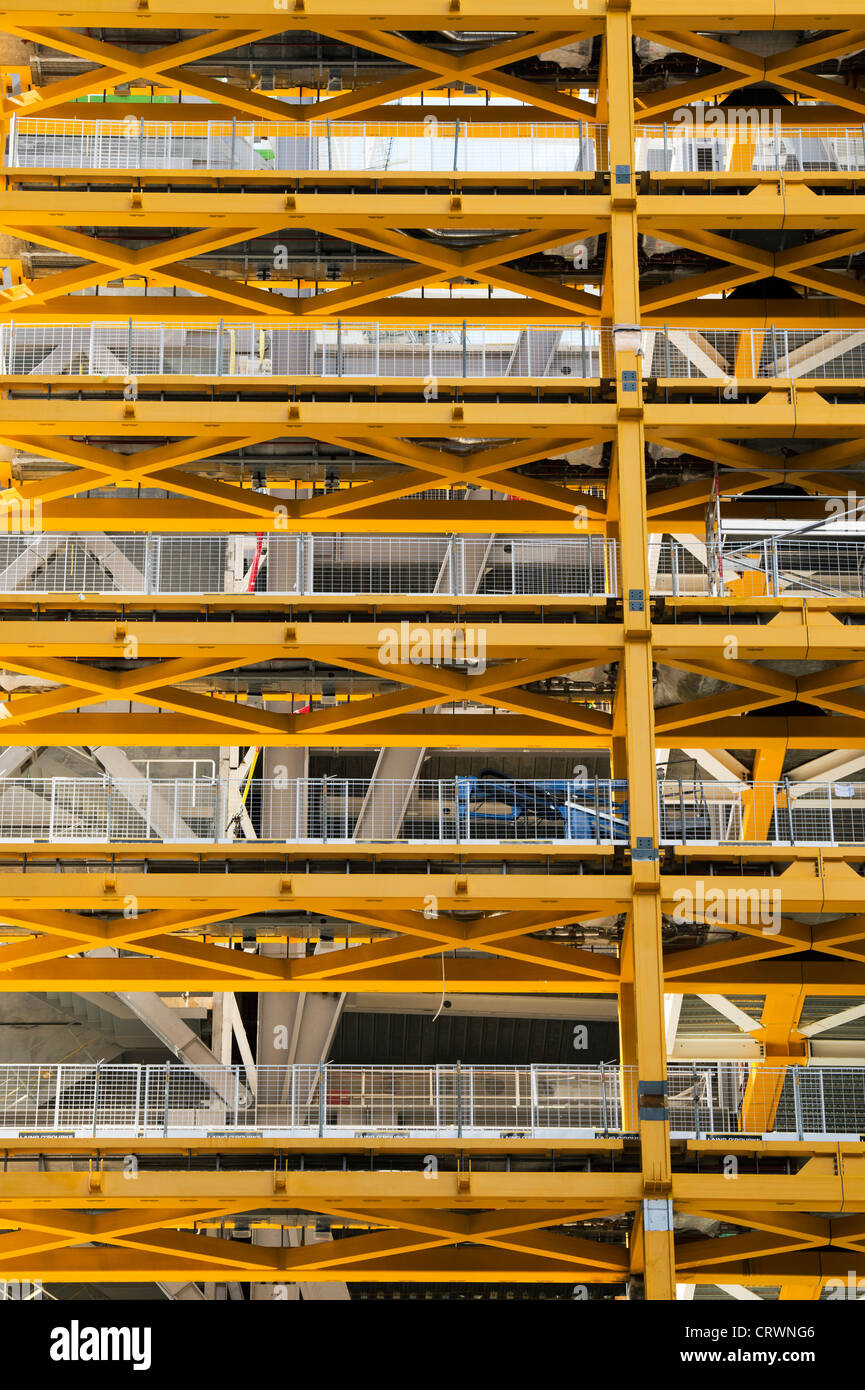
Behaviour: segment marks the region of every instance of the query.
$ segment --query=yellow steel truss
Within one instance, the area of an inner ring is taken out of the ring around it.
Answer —
[[[631,1120],[640,1140],[626,1171],[473,1172],[463,1159],[432,1184],[415,1172],[296,1172],[274,1151],[272,1171],[141,1171],[134,1184],[92,1145],[68,1144],[63,1153],[91,1154],[87,1171],[37,1172],[29,1157],[53,1141],[20,1140],[0,1181],[0,1275],[62,1281],[161,1279],[621,1282],[637,1274],[654,1300],[675,1298],[675,1282],[781,1284],[785,1297],[812,1297],[825,1279],[857,1269],[865,1238],[862,1145],[789,1146],[789,1172],[765,1176],[746,1168],[763,1141],[729,1142],[744,1170],[730,1183],[699,1144],[671,1146],[665,1107],[664,993],[763,996],[758,1042],[776,1066],[805,1060],[800,1010],[808,997],[865,998],[865,919],[860,850],[711,846],[660,865],[655,747],[755,750],[755,775],[775,780],[788,750],[865,749],[865,666],[856,604],[828,599],[693,599],[653,612],[647,545],[653,531],[701,535],[720,469],[725,493],[749,497],[751,519],[773,516],[767,487],[801,488],[787,515],[807,521],[848,488],[865,446],[863,383],[740,377],[732,400],[709,382],[658,381],[644,392],[640,356],[612,342],[600,378],[568,384],[490,378],[479,384],[444,378],[432,400],[407,384],[283,377],[250,384],[154,377],[125,400],[122,379],[2,378],[0,445],[42,463],[3,468],[5,528],[81,531],[574,534],[574,529],[619,540],[621,603],[586,605],[477,621],[490,662],[476,675],[429,664],[381,665],[379,621],[366,610],[353,622],[280,601],[257,619],[255,596],[237,596],[231,619],[161,613],[63,620],[29,612],[0,624],[0,667],[36,684],[2,703],[4,745],[515,748],[600,750],[629,785],[630,844],[581,850],[582,873],[556,848],[546,872],[478,873],[473,860],[429,872],[299,867],[310,851],[299,843],[178,847],[4,843],[0,872],[0,990],[440,991],[443,954],[449,991],[618,996],[622,1061],[636,1066],[647,1097]],[[435,89],[464,83],[523,105],[505,108],[508,121],[580,121],[608,138],[610,176],[506,176],[494,193],[467,176],[335,177],[305,170],[284,179],[134,171],[68,173],[63,187],[35,186],[33,170],[3,170],[0,230],[70,262],[45,276],[16,273],[0,292],[0,324],[75,324],[122,319],[294,327],[349,321],[417,322],[418,292],[428,322],[720,328],[862,328],[862,280],[831,265],[865,249],[860,173],[640,177],[632,157],[638,128],[756,81],[796,95],[803,122],[862,123],[865,94],[809,70],[865,47],[861,5],[842,0],[820,19],[826,37],[765,56],[701,33],[706,14],[657,0],[542,0],[527,18],[513,0],[387,0],[362,17],[354,0],[252,0],[215,17],[203,0],[102,0],[60,11],[48,0],[1,0],[2,30],[77,60],[85,72],[0,96],[0,123],[18,116],[126,116],[141,105],[80,102],[128,83],[181,97],[155,109],[164,120],[250,118],[257,122],[394,118],[393,100],[424,95],[407,113],[416,124],[436,108]],[[392,63],[394,76],[294,106],[196,67],[267,37],[311,31]],[[197,267],[195,258],[297,230],[316,233],[388,258],[384,272],[296,299]],[[300,440],[348,451],[356,465],[351,486],[280,502],[239,481],[230,457],[247,448]],[[296,714],[245,698],[246,668],[287,660],[330,664],[388,688]],[[282,958],[233,949],[236,924],[265,913],[283,940],[285,913],[326,913],[367,934],[327,954]],[[238,1218],[291,1221],[300,1210],[358,1229],[333,1245],[272,1249],[205,1234]],[[732,936],[725,943],[664,951],[663,921],[685,894],[699,900],[708,860]],[[579,93],[523,79],[508,69],[553,48],[601,37],[598,87]],[[633,39],[646,39],[700,60],[700,76],[653,92],[634,92]],[[517,263],[579,237],[605,238],[598,294],[579,276],[527,273]],[[740,0],[711,22],[728,33],[812,24],[802,0]],[[594,494],[520,470],[589,445],[608,450],[609,466]],[[537,681],[605,666],[614,671],[608,708],[527,689]],[[713,262],[707,270],[640,285],[641,235]],[[646,482],[647,447],[675,450],[707,464],[705,477],[656,492]],[[617,914],[625,919],[617,956],[596,954],[543,935]],[[739,1228],[724,1240],[674,1240],[672,1222],[644,1220],[646,1200]],[[724,682],[724,693],[655,707],[654,673],[666,669]],[[446,29],[514,34],[458,56],[398,35]],[[90,28],[140,34],[172,27],[192,35],[151,51],[90,36]],[[781,916],[771,935],[746,910],[771,874]],[[580,1234],[581,1223],[631,1217],[627,1247]],[[744,1099],[748,1128],[769,1128],[778,1097],[754,1090]],[[418,491],[481,486],[513,500],[416,499]],[[426,231],[483,233],[485,242],[459,251],[425,237]],[[404,846],[339,848],[343,858],[399,858]],[[785,231],[796,244],[765,251],[759,235]],[[486,447],[463,455],[436,446],[469,439]],[[465,620],[455,599],[441,599],[455,632]],[[805,294],[765,299],[767,279]],[[480,122],[484,108],[461,100],[461,119]],[[765,835],[765,812],[752,805],[748,825]],[[171,857],[153,873],[132,861]],[[498,298],[459,292],[467,281]],[[383,594],[389,613],[411,606]]]

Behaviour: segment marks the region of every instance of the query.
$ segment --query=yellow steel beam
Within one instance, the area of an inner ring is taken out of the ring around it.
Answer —
[[[0,435],[14,444],[19,438],[44,439],[46,455],[59,441],[87,437],[219,439],[236,448],[240,439],[317,438],[320,431],[358,441],[382,430],[382,446],[397,438],[457,438],[469,431],[474,438],[493,441],[531,440],[537,430],[578,443],[601,442],[616,429],[617,415],[615,401],[575,401],[509,402],[412,400],[400,402],[326,401],[271,402],[246,399],[217,401],[199,398],[190,402],[110,399],[0,400]],[[673,399],[668,403],[646,402],[643,415],[647,440],[689,441],[707,439],[750,441],[789,439],[794,432],[804,441],[852,441],[865,433],[865,405],[857,401],[828,401],[816,387],[765,380],[760,399],[727,402]],[[815,467],[813,461],[796,459],[797,471]],[[771,456],[763,456],[766,469],[773,468]],[[698,382],[690,382],[690,395],[697,394]],[[774,459],[775,472],[784,471],[781,461]],[[210,446],[202,442],[202,456]]]
[[[233,1277],[248,1281],[339,1278],[356,1279],[583,1279],[590,1283],[623,1282],[634,1261],[623,1246],[585,1238],[578,1229],[582,1220],[632,1211],[640,1263],[649,1275],[646,1218],[638,1209],[644,1174],[446,1171],[421,1190],[424,1174],[394,1172],[299,1172],[276,1167],[273,1172],[151,1171],[139,1167],[133,1184],[108,1161],[81,1172],[7,1171],[0,1178],[0,1274],[65,1281],[97,1277],[113,1282],[181,1275],[186,1278]],[[679,1239],[674,1253],[676,1276],[695,1283],[782,1281],[792,1289],[848,1275],[862,1257],[864,1200],[862,1145],[823,1158],[813,1157],[793,1176],[741,1174],[734,1185],[722,1174],[673,1175],[669,1189],[676,1209],[738,1225],[743,1234],[722,1239]],[[244,1213],[252,1225],[274,1224],[274,1214],[285,1211],[287,1224],[297,1226],[296,1210],[325,1216],[355,1231],[325,1246],[264,1249],[208,1232]],[[849,1216],[809,1216],[809,1208],[841,1213]]]
[[[3,702],[5,744],[609,749],[613,772],[629,780],[630,843],[611,865],[602,846],[574,873],[390,872],[294,871],[298,844],[204,847],[192,873],[123,867],[162,847],[5,844],[23,862],[0,870],[0,990],[422,991],[486,993],[618,996],[623,1060],[637,1065],[639,1149],[623,1172],[451,1172],[297,1172],[139,1171],[136,1183],[91,1150],[88,1171],[33,1172],[26,1140],[0,1179],[0,1275],[61,1280],[208,1279],[621,1282],[642,1275],[649,1299],[673,1299],[676,1281],[780,1283],[786,1298],[855,1267],[865,1251],[863,1145],[787,1146],[787,1173],[679,1171],[695,1150],[671,1152],[664,1094],[663,993],[761,994],[767,1063],[802,1059],[798,1017],[805,997],[865,998],[865,849],[696,845],[660,866],[654,747],[755,747],[755,779],[777,781],[787,749],[865,748],[865,672],[857,626],[829,600],[739,604],[718,623],[716,609],[651,613],[647,547],[651,529],[700,533],[715,483],[739,497],[793,483],[813,507],[847,489],[865,440],[861,383],[747,379],[741,341],[734,353],[740,397],[724,400],[711,380],[644,384],[628,337],[603,342],[603,382],[519,383],[535,400],[496,400],[516,383],[489,379],[486,399],[411,396],[408,381],[371,400],[374,383],[341,382],[342,399],[322,399],[315,381],[149,383],[130,401],[116,379],[92,385],[69,380],[2,381],[0,447],[35,457],[0,499],[9,531],[47,528],[272,532],[422,530],[571,534],[579,508],[587,531],[619,540],[621,618],[575,607],[583,621],[472,621],[486,667],[468,677],[459,664],[383,657],[382,622],[270,620],[6,620],[0,633],[0,666],[32,683]],[[289,13],[258,0],[214,18],[197,0],[100,0],[61,13],[47,0],[0,2],[6,31],[71,57],[87,71],[0,99],[0,117],[63,113],[90,91],[148,83],[257,121],[360,118],[402,97],[462,82],[519,101],[546,120],[607,123],[612,175],[558,189],[486,191],[430,179],[366,190],[201,188],[120,188],[0,189],[0,230],[61,255],[62,270],[0,291],[0,318],[26,324],[143,317],[175,323],[417,322],[415,290],[470,280],[504,295],[424,299],[428,321],[757,328],[760,348],[767,327],[860,327],[865,296],[853,276],[824,268],[865,248],[865,224],[854,178],[820,188],[783,176],[674,195],[633,175],[635,125],[752,82],[769,82],[862,119],[863,94],[808,71],[862,49],[865,30],[848,0],[820,19],[827,37],[765,56],[704,33],[705,15],[672,11],[667,1],[544,0],[528,20],[507,0],[425,0],[409,14],[392,0],[359,23],[354,0],[310,0]],[[300,107],[203,75],[199,63],[298,29],[365,49],[395,67],[392,77]],[[197,269],[194,258],[305,228],[391,258],[384,273],[298,299]],[[325,445],[362,461],[353,487],[283,502],[241,485],[224,456],[283,440]],[[275,661],[323,662],[387,692],[290,715],[218,691],[229,672]],[[277,934],[302,911],[346,921],[346,946],[324,955],[273,957],[233,948],[236,923],[267,912]],[[356,1232],[322,1246],[262,1247],[206,1233],[224,1222],[301,1211],[328,1216]],[[516,77],[514,63],[604,33],[597,101]],[[599,234],[607,238],[600,291],[520,269],[520,258]],[[632,37],[637,34],[699,61],[699,77],[654,93],[633,92]],[[518,471],[593,445],[611,449],[603,498]],[[641,288],[636,246],[642,233],[711,260],[711,270]],[[712,22],[723,31],[808,27],[803,0],[748,0]],[[526,688],[604,665],[617,668],[610,711]],[[707,478],[646,494],[646,444],[703,460]],[[548,935],[620,913],[626,922],[618,955],[587,952]],[[730,932],[712,945],[663,953],[662,920],[685,901],[695,922]],[[665,669],[720,683],[721,693],[654,708],[654,672]],[[446,28],[514,34],[455,55],[403,36]],[[471,486],[511,495],[514,503],[429,505],[409,495],[430,488]],[[85,31],[192,30],[194,37],[135,52]],[[672,1236],[674,1210],[732,1223],[739,1233],[720,1240]],[[771,1124],[778,1097],[752,1081],[742,1123],[760,1132]],[[587,1238],[584,1222],[629,1213],[630,1246]],[[792,301],[720,296],[771,278],[805,291]],[[173,297],[85,294],[121,278],[182,290]],[[425,238],[426,230],[484,232],[489,242],[460,251]],[[282,873],[238,871],[244,855],[280,853]],[[774,807],[746,805],[745,835],[765,836]],[[109,871],[71,867],[71,854],[117,856]],[[801,242],[775,252],[758,245],[760,234],[785,231]],[[165,491],[165,499],[90,497],[108,489]],[[484,452],[447,454],[438,441],[486,440]],[[451,702],[483,705],[488,713],[424,713]],[[778,721],[771,709],[793,701],[816,712]],[[98,713],[108,700],[155,712]],[[771,930],[760,911],[771,893]]]
[[[783,1039],[776,1038],[785,998],[800,1004],[805,994],[862,992],[865,979],[865,919],[861,881],[852,871],[818,878],[791,870],[773,879],[771,933],[762,918],[767,879],[740,877],[703,879],[661,874],[639,860],[629,875],[510,875],[501,900],[487,876],[328,874],[145,874],[122,870],[113,874],[0,870],[0,914],[7,925],[7,944],[0,947],[0,989],[216,989],[280,991],[395,990],[439,991],[442,982],[438,957],[445,951],[471,951],[475,955],[450,960],[445,971],[449,990],[618,994],[639,1023],[632,1057],[645,1081],[663,1081],[663,1042],[652,1031],[656,995],[667,992],[776,992],[764,1020],[772,1061],[789,1054],[789,1022],[783,1021]],[[223,943],[238,921],[251,914],[286,911],[327,913],[383,932],[381,939],[306,958],[277,958],[235,951]],[[659,933],[641,903],[672,913],[685,901],[697,904],[692,915],[756,940],[660,956]],[[619,961],[537,936],[574,921],[586,922],[619,910],[631,913]],[[845,920],[810,929],[789,920],[788,913],[813,910],[844,915]],[[815,960],[805,966],[786,963],[782,957],[811,948]],[[139,954],[140,958],[77,954],[107,947]],[[449,914],[470,907],[477,916],[469,924]],[[439,917],[424,916],[432,894]]]
[[[575,22],[571,0],[539,0],[529,21],[516,0],[461,0],[459,11],[449,11],[448,0],[426,0],[410,9],[399,0],[379,4],[375,15],[363,17],[364,30],[385,32],[401,27],[438,31],[446,17],[449,28],[477,33],[566,20]],[[200,28],[200,21],[213,19],[212,5],[208,10],[205,0],[154,0],[143,13],[132,0],[89,0],[83,5],[61,10],[50,0],[4,0],[0,15],[9,27],[24,23],[89,25],[133,29],[163,28],[169,19],[172,27]],[[793,22],[812,17],[803,0],[735,0],[716,21],[719,31],[770,30],[778,18],[790,19],[792,27],[807,27]],[[345,26],[357,21],[357,7],[349,0],[306,0],[304,10],[279,13],[278,22],[283,31]],[[705,25],[705,11],[670,4],[670,0],[634,0],[631,7],[635,23],[662,26],[664,31],[698,33]],[[861,13],[852,0],[834,0],[830,10],[820,16],[827,30],[846,30],[854,27]],[[266,0],[253,0],[241,7],[229,4],[219,18],[231,20],[274,22],[274,11]],[[609,7],[605,0],[586,0],[579,13],[581,22],[594,19],[601,22]]]

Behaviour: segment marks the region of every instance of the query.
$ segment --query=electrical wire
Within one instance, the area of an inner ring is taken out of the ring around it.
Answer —
[[[445,1006],[445,956],[443,951],[441,955],[442,979],[442,995],[440,1004],[437,1012],[433,1017],[432,1021],[434,1022],[438,1020]]]

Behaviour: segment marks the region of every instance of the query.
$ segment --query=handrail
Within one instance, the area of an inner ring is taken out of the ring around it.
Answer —
[[[228,844],[236,842],[340,844],[499,845],[526,843],[565,846],[628,844],[629,806],[627,782],[600,778],[522,779],[491,773],[481,776],[405,779],[323,777],[255,779],[116,777],[19,777],[0,780],[0,842]],[[658,789],[661,845],[865,845],[865,782],[717,782],[693,779],[660,779]]]
[[[135,1138],[327,1137],[520,1135],[552,1138],[626,1134],[636,1131],[637,1067],[606,1063],[596,1065],[374,1065],[341,1063],[246,1066],[59,1062],[0,1064],[0,1137]],[[697,1061],[668,1063],[666,1101],[673,1137],[735,1136],[755,1132],[764,1140],[860,1139],[865,1130],[865,1067],[839,1066],[778,1067],[756,1062]]]
[[[0,376],[75,377],[121,382],[128,399],[141,380],[177,377],[213,379],[284,378],[294,381],[356,379],[418,381],[542,379],[576,382],[611,378],[615,373],[615,330],[587,323],[472,325],[416,321],[390,327],[374,321],[332,321],[316,324],[297,316],[291,298],[285,301],[284,321],[245,321],[222,326],[195,319],[195,298],[189,299],[187,321],[136,319],[78,324],[11,321],[0,324]],[[721,329],[685,326],[642,329],[640,354],[644,379],[701,380],[726,391],[731,384],[770,379],[865,381],[865,328],[759,328]],[[81,301],[97,310],[108,301],[85,295]]]
[[[505,111],[466,123],[430,111],[414,120],[409,108],[394,106],[392,120],[377,122],[305,120],[302,108],[287,108],[286,121],[196,120],[173,122],[130,115],[120,120],[39,117],[15,115],[5,167],[23,169],[119,169],[274,173],[285,172],[450,173],[595,174],[609,169],[608,128],[603,122],[509,121]],[[865,144],[861,125],[783,125],[755,110],[713,109],[710,118],[695,122],[691,111],[683,107],[668,123],[638,124],[634,152],[635,170],[659,174],[858,172],[865,170]]]

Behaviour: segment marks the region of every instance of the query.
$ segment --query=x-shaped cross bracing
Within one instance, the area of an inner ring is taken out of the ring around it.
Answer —
[[[340,200],[340,217],[297,213],[292,206],[281,213],[254,212],[251,205],[228,214],[206,199],[179,202],[143,195],[132,225],[159,226],[159,217],[171,218],[171,225],[198,226],[197,230],[161,239],[143,247],[130,247],[57,224],[56,205],[39,215],[40,200],[12,194],[0,212],[0,229],[50,249],[84,260],[84,264],[22,283],[0,294],[0,309],[5,298],[8,313],[23,321],[40,311],[62,314],[85,309],[76,296],[124,276],[186,291],[192,296],[180,304],[191,317],[244,313],[280,326],[330,316],[368,314],[394,306],[394,298],[409,290],[451,280],[469,280],[523,296],[529,308],[543,308],[581,319],[598,317],[598,298],[542,276],[510,267],[507,263],[601,231],[602,223],[593,217],[568,211],[543,217],[541,226],[523,230],[532,215],[515,199],[510,212],[497,212],[493,222],[505,233],[466,250],[454,250],[413,234],[387,229],[372,199],[369,212],[352,201]],[[194,258],[263,237],[277,239],[281,233],[300,227],[374,250],[409,263],[340,289],[322,291],[308,298],[293,298],[195,268]],[[154,297],[140,299],[140,314],[151,317],[179,307]],[[128,224],[127,210],[114,200],[103,206],[115,206],[118,227]],[[93,208],[88,215],[101,224],[113,214]],[[15,214],[17,207],[32,208],[25,216]],[[414,222],[419,209],[406,208]]]
[[[52,83],[7,100],[4,113],[7,118],[16,111],[39,116],[91,93],[129,82],[153,83],[233,109],[240,115],[271,121],[305,123],[312,120],[354,117],[376,106],[446,84],[469,82],[500,95],[517,98],[568,119],[591,117],[595,109],[589,104],[501,71],[508,65],[600,31],[602,21],[584,19],[578,27],[537,23],[519,36],[462,54],[448,54],[382,31],[375,35],[368,29],[343,32],[309,18],[299,24],[286,14],[266,25],[217,30],[140,55],[113,44],[61,27],[3,18],[6,31],[99,65],[83,74]],[[318,33],[392,57],[405,68],[392,78],[302,106],[292,105],[230,83],[216,81],[190,68],[190,63],[246,47],[260,40],[297,28]]]

